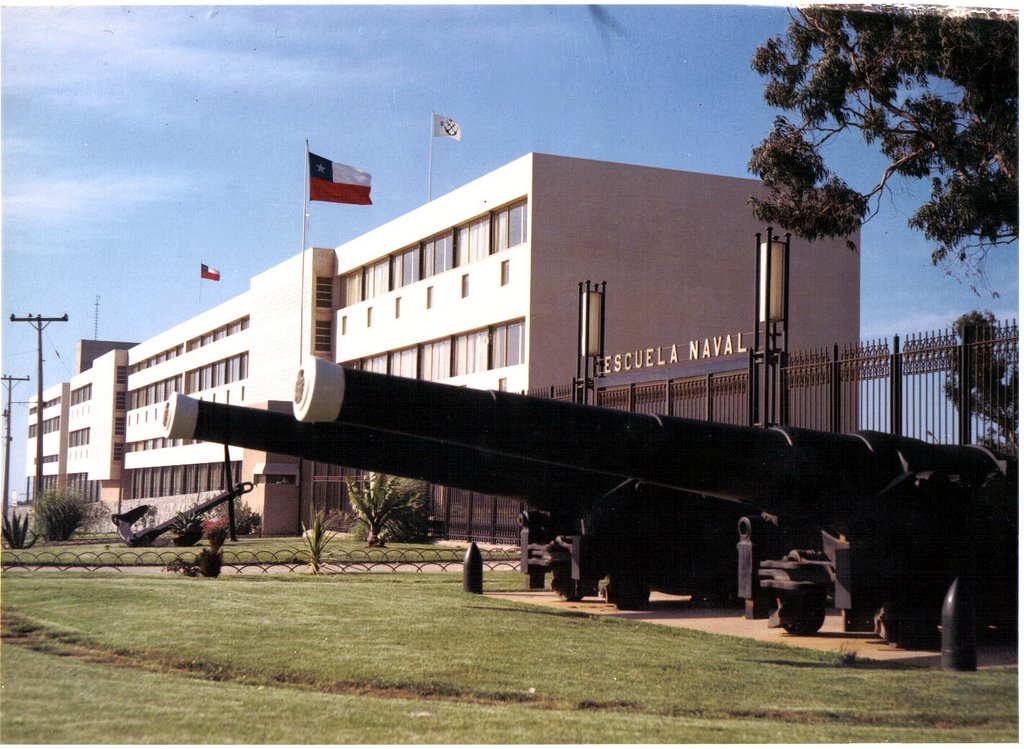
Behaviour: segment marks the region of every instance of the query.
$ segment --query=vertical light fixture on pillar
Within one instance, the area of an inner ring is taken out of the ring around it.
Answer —
[[[749,352],[748,407],[750,425],[769,426],[786,424],[788,420],[788,405],[784,377],[788,354],[789,286],[790,270],[790,234],[786,234],[784,240],[773,234],[771,226],[764,237],[758,232],[755,237],[756,272],[754,340]]]
[[[579,283],[577,372],[574,381],[574,402],[584,404],[589,400],[588,393],[595,388],[594,378],[599,376],[597,363],[604,358],[605,302],[606,282],[591,284],[590,280]]]

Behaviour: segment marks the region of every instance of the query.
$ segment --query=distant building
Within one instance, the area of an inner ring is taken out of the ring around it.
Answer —
[[[753,324],[754,234],[765,229],[753,217],[748,198],[761,190],[757,181],[537,154],[529,154],[334,249],[311,248],[251,278],[249,291],[143,342],[91,355],[92,366],[44,392],[44,473],[53,480],[77,481],[110,505],[158,504],[164,515],[221,486],[225,450],[221,445],[169,443],[161,437],[164,403],[173,392],[221,402],[288,410],[300,356],[311,353],[349,366],[479,388],[518,391],[567,382],[576,372],[578,282],[607,281],[606,381],[635,382],[744,367]],[[790,347],[800,349],[859,339],[859,257],[838,240],[812,244],[793,240]],[[229,448],[235,480],[254,480],[258,489],[244,499],[264,516],[265,533],[295,532],[314,506],[340,493],[339,472],[292,458]],[[34,474],[34,427],[30,425],[28,474]]]

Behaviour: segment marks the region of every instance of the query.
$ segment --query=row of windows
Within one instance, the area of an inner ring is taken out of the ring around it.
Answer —
[[[128,392],[128,399],[129,409],[135,409],[155,404],[170,399],[171,395],[177,392],[181,392],[182,375],[177,375],[166,379]]]
[[[365,301],[456,267],[460,267],[526,241],[527,233],[527,202],[523,200],[455,228],[344,275],[342,307]]]
[[[525,326],[522,320],[464,333],[451,337],[373,356],[347,364],[363,370],[431,381],[437,381],[456,376],[521,364],[525,362]]]
[[[191,351],[213,343],[213,342],[248,329],[249,325],[249,317],[246,316],[190,340],[186,344],[186,350]]]
[[[186,392],[193,393],[246,379],[248,375],[248,352],[242,353],[188,372],[185,377]]]
[[[125,448],[126,452],[141,452],[150,450],[167,448],[193,444],[194,440],[164,438],[153,438],[151,439],[137,441],[125,444]]]
[[[246,316],[191,339],[186,343],[177,345],[151,356],[144,360],[131,365],[130,373],[134,374],[182,355],[187,351],[191,351],[247,329],[249,325],[249,317]]]
[[[58,396],[48,401],[44,401],[43,406],[44,410],[59,405],[61,402],[61,398],[62,397]],[[35,414],[37,409],[36,405],[31,405],[29,409],[29,414],[31,415]]]
[[[92,385],[91,383],[71,391],[70,397],[70,405],[73,406],[89,401],[92,397]]]
[[[331,352],[330,341],[332,330],[331,321],[316,321],[317,345],[316,351],[327,353]],[[508,286],[510,279],[509,260],[504,260],[499,267],[499,286]],[[427,286],[425,290],[425,309],[432,309],[434,305],[434,286]],[[470,293],[470,280],[468,272],[461,278],[461,298],[467,298]],[[403,303],[403,296],[395,296],[394,301],[394,318],[398,319],[402,316]],[[374,307],[369,305],[365,308],[366,318],[366,328],[372,327],[374,320]],[[348,315],[341,315],[341,336],[347,335],[348,329]]]
[[[144,360],[131,365],[129,373],[133,374],[182,355],[185,353],[185,344],[179,344],[159,353],[151,356]]]
[[[219,490],[224,484],[224,462],[211,463],[179,466],[168,466],[134,469],[125,472],[125,496],[129,499],[135,499],[187,494]],[[237,480],[241,472],[241,461],[232,461],[231,466],[231,480]]]
[[[59,431],[61,418],[58,416],[44,420],[42,426],[43,435]],[[35,437],[37,432],[37,423],[33,423],[29,425],[28,436],[31,438]]]
[[[68,447],[78,447],[88,445],[90,440],[90,428],[87,428],[76,430],[69,433],[68,438]]]

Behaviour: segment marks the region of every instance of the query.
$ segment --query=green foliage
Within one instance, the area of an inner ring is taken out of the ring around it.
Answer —
[[[961,384],[958,369],[954,367],[944,384],[945,396],[959,408],[963,387],[967,389],[968,416],[978,417],[986,431],[981,436],[980,443],[1000,453],[1018,454],[1019,421],[1018,398],[1019,368],[1016,358],[1016,349],[987,343],[1002,338],[997,333],[998,325],[992,312],[972,310],[953,321],[953,327],[961,341],[967,343],[974,358],[973,366],[969,367],[970,381]]]
[[[913,213],[908,223],[934,243],[933,263],[948,259],[981,270],[989,248],[1015,241],[1019,232],[1018,201],[1018,28],[1016,19],[904,10],[882,12],[811,6],[795,10],[785,36],[772,37],[754,53],[753,69],[768,79],[763,94],[768,104],[795,114],[795,122],[778,116],[771,133],[754,150],[749,166],[768,189],[768,199],[753,199],[757,216],[809,239],[851,236],[886,191],[893,177],[932,180],[931,198]],[[889,161],[875,184],[855,189],[827,168],[822,153],[843,132],[856,133]]]
[[[27,549],[34,545],[38,537],[34,532],[29,531],[29,517],[27,513],[20,517],[16,512],[12,512],[10,518],[4,517],[2,523],[2,538],[9,549]],[[28,533],[32,534],[31,541],[28,541]]]
[[[321,511],[314,514],[310,528],[304,527],[303,540],[306,546],[306,552],[311,572],[315,575],[319,574],[325,558],[327,546],[336,535],[333,531],[328,530],[328,518],[325,512]]]
[[[426,538],[426,506],[417,483],[384,474],[370,472],[363,481],[354,481],[349,478],[345,479],[349,500],[352,507],[351,519],[354,533],[365,535],[367,546],[382,548],[389,541],[405,541],[422,540]]]
[[[171,529],[175,535],[172,542],[178,546],[191,546],[195,544],[201,539],[203,530],[201,513],[190,509],[178,512],[172,520]]]
[[[68,540],[80,526],[87,513],[87,503],[82,494],[64,486],[44,490],[33,504],[36,532],[50,542]]]

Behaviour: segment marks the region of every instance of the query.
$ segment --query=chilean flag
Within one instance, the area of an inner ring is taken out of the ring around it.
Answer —
[[[309,200],[364,205],[372,204],[370,197],[371,175],[344,164],[330,161],[312,153],[308,153],[310,178]]]
[[[205,264],[201,264],[201,279],[216,281],[220,281],[220,271]]]

